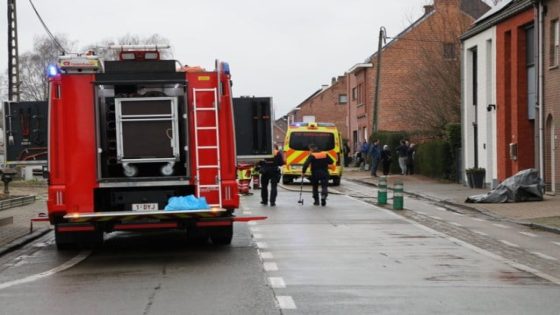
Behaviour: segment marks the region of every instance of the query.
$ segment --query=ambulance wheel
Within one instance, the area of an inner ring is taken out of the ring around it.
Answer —
[[[213,244],[218,245],[227,245],[231,244],[233,233],[233,225],[228,226],[215,228],[211,231],[210,235],[210,239],[211,239]]]
[[[282,183],[285,185],[291,184],[293,180],[293,178],[289,176],[284,175],[283,177],[282,175]]]
[[[341,181],[341,178],[337,176],[338,177],[334,177],[332,178],[333,182],[333,186],[339,186]]]

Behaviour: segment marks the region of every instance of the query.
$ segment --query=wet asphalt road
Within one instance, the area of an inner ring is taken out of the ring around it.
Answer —
[[[201,246],[188,245],[182,233],[120,234],[107,237],[104,247],[93,252],[76,252],[58,253],[54,247],[51,234],[24,248],[0,258],[0,314],[199,314],[560,314],[560,285],[514,267],[510,258],[506,259],[432,229],[400,215],[344,195],[330,195],[327,207],[312,206],[309,194],[305,194],[305,205],[297,205],[298,193],[281,190],[276,208],[260,206],[258,196],[242,197],[243,206],[239,214],[269,216],[268,220],[249,225],[237,224],[233,243],[231,247]],[[430,204],[417,204],[424,211],[430,211]]]

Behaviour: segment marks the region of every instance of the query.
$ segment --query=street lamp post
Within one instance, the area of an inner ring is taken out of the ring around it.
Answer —
[[[384,43],[386,43],[386,30],[383,26],[380,28],[379,37],[377,55],[376,74],[375,93],[374,100],[373,117],[372,128],[374,133],[377,133],[378,129],[378,113],[379,109],[380,89],[381,64],[382,60],[381,56],[382,54],[382,48]]]

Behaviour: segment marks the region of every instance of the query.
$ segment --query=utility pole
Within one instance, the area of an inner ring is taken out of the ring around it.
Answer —
[[[7,0],[8,26],[8,101],[20,101],[19,80],[19,60],[18,55],[17,32],[16,0]]]
[[[373,118],[373,125],[372,123],[373,133],[376,133],[378,130],[378,113],[379,109],[380,89],[380,84],[381,68],[382,56],[381,58],[382,52],[383,44],[386,43],[386,29],[382,26],[379,33],[379,38],[377,54],[376,74],[375,93],[374,99]]]

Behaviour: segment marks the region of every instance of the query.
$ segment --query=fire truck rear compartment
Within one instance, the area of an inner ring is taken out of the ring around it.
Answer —
[[[94,209],[96,212],[111,211],[131,211],[133,204],[147,204],[158,203],[158,209],[163,209],[167,205],[169,197],[178,196],[184,196],[194,194],[194,187],[189,185],[181,185],[179,186],[159,187],[155,186],[145,187],[124,187],[96,188],[94,191]]]

